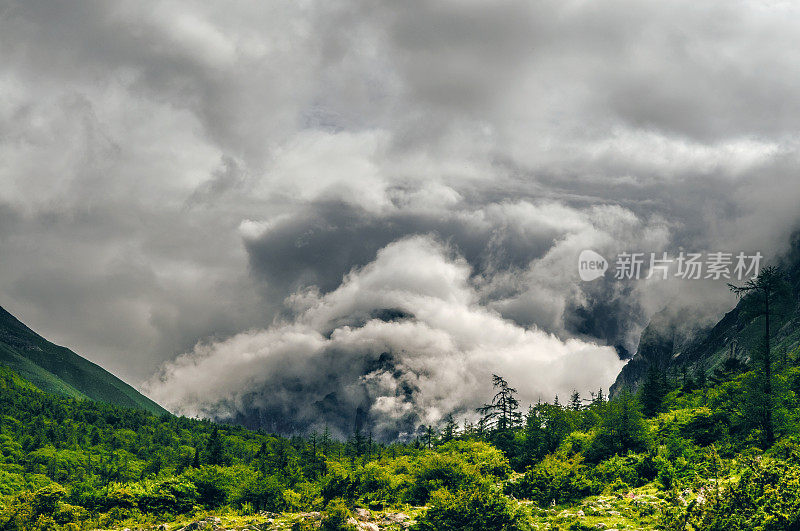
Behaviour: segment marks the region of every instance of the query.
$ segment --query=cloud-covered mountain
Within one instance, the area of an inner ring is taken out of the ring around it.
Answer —
[[[522,399],[532,402],[575,387],[588,390],[609,385],[622,365],[614,349],[574,339],[565,341],[540,330],[520,327],[482,304],[467,261],[429,236],[415,236],[393,242],[379,251],[374,261],[349,273],[338,288],[322,295],[317,289],[298,293],[290,299],[297,316],[262,330],[248,331],[220,342],[198,345],[193,352],[167,364],[149,388],[152,397],[174,411],[191,416],[215,416],[283,432],[330,428],[338,435],[347,435],[354,425],[356,412],[360,409],[374,434],[382,439],[412,436],[420,425],[436,423],[448,412],[472,414],[482,397],[491,395],[491,373],[503,373],[519,385]]]
[[[464,411],[485,398],[488,371],[518,371],[526,399],[586,386],[590,380],[583,371],[563,372],[577,353],[633,352],[649,318],[674,298],[718,314],[732,302],[721,282],[579,280],[575,265],[579,251],[590,248],[611,259],[618,251],[761,251],[768,257],[779,255],[797,224],[800,92],[798,13],[789,2],[680,1],[667,3],[562,1],[326,2],[195,4],[173,1],[52,3],[33,0],[0,3],[0,159],[0,295],[25,321],[130,380],[143,381],[175,410],[290,427],[308,425],[315,411],[343,425],[354,407],[374,411],[373,397],[393,397],[395,431],[406,431],[416,418],[433,422],[447,410]],[[408,267],[405,305],[360,283],[399,250],[458,272],[458,281],[441,280],[431,293],[422,267]],[[508,334],[460,340],[456,323],[434,322],[424,311],[438,299],[452,312]],[[311,383],[298,372],[305,363],[321,375],[319,405],[286,406]],[[407,354],[397,351],[408,329],[414,338],[442,337]],[[433,391],[420,381],[460,374],[440,385],[457,399],[436,403],[447,391]],[[498,354],[479,363],[477,352],[506,352],[519,347],[518,363]],[[619,360],[612,358],[593,379],[600,384]],[[376,383],[364,379],[375,372],[392,375]],[[381,336],[350,344],[374,329]]]

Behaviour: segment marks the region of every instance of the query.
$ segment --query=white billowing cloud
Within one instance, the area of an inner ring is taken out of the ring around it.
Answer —
[[[337,289],[324,295],[316,293],[298,294],[293,302],[304,309],[290,322],[277,322],[266,329],[245,332],[220,342],[200,344],[192,351],[165,365],[158,377],[148,382],[151,396],[172,410],[186,415],[234,417],[248,414],[262,406],[291,417],[299,426],[319,426],[332,420],[320,417],[313,404],[334,393],[339,411],[353,416],[358,407],[365,407],[376,432],[386,436],[401,426],[437,422],[451,411],[472,416],[473,409],[491,396],[491,373],[504,374],[517,389],[524,404],[579,390],[585,393],[610,385],[622,364],[613,348],[575,339],[564,341],[537,328],[519,326],[479,303],[479,295],[471,281],[470,266],[446,246],[427,236],[414,236],[394,242],[379,251],[374,261],[348,274]],[[397,319],[376,318],[385,309],[396,313]],[[348,425],[333,425],[346,432]]]

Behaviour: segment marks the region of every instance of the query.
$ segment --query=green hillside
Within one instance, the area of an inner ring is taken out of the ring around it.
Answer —
[[[88,400],[76,400],[43,393],[11,371],[0,366],[0,529],[15,531],[87,531],[97,529],[138,529],[152,531],[255,531],[271,529],[306,531],[474,531],[591,530],[606,529],[690,531],[769,530],[800,530],[800,348],[774,367],[771,399],[776,440],[763,445],[759,370],[739,372],[717,383],[656,378],[636,396],[623,391],[610,402],[598,393],[587,402],[575,391],[566,404],[541,402],[522,413],[509,383],[498,377],[480,422],[459,427],[450,416],[441,428],[428,426],[416,440],[382,445],[356,430],[346,442],[334,440],[326,433],[284,438],[240,427],[117,407]]]
[[[45,392],[73,398],[94,400],[124,407],[140,409],[157,414],[166,413],[164,409],[112,374],[68,349],[51,343],[37,334],[0,306],[0,364],[13,370]]]

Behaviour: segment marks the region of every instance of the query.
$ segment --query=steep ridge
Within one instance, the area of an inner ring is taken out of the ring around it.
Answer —
[[[132,387],[99,366],[83,358],[69,349],[52,343],[37,334],[0,306],[0,364],[13,370],[45,392],[81,399],[89,399],[125,407],[140,409],[157,414],[166,413],[166,410],[137,391]]]
[[[759,348],[763,332],[763,319],[744,310],[744,300],[740,302],[712,326],[698,325],[703,317],[695,312],[685,310],[677,311],[667,308],[656,314],[642,333],[636,353],[623,368],[610,390],[612,398],[623,388],[633,391],[638,390],[651,366],[675,378],[679,378],[684,374],[695,376],[702,373],[710,377],[725,364],[733,365],[749,363],[754,349]],[[791,251],[778,263],[787,276],[789,291],[785,297],[784,306],[772,316],[771,351],[774,359],[779,363],[784,355],[800,347],[800,236],[795,235]]]

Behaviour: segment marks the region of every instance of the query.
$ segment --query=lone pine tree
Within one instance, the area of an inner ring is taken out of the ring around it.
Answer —
[[[773,389],[772,361],[771,356],[771,320],[775,313],[777,304],[786,297],[788,289],[783,272],[778,267],[770,266],[761,270],[757,277],[749,280],[742,286],[728,284],[732,292],[749,304],[745,305],[746,310],[756,316],[764,316],[764,329],[763,346],[755,350],[760,362],[761,392],[753,397],[758,411],[757,415],[763,434],[763,442],[766,447],[771,447],[775,441],[775,430],[774,419],[775,399]]]
[[[522,416],[519,410],[519,403],[515,396],[517,390],[509,386],[508,382],[500,376],[493,374],[493,385],[497,392],[490,403],[476,409],[477,412],[481,414],[481,426],[488,430],[499,431],[504,431],[521,425]]]

